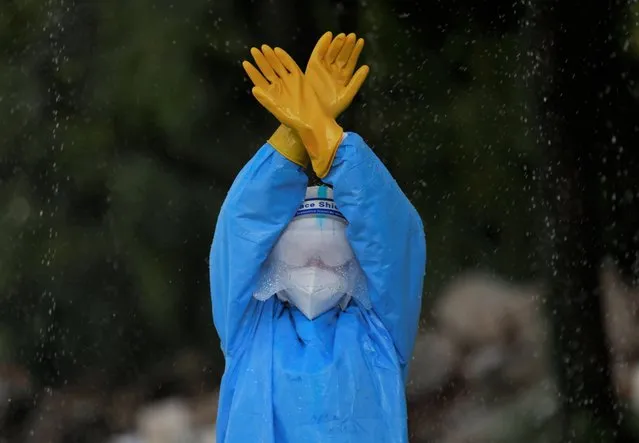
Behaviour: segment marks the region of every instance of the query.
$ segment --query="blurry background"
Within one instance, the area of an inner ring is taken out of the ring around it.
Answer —
[[[278,125],[256,102],[240,64],[253,46],[265,43],[287,49],[302,67],[322,32],[356,32],[367,40],[362,61],[372,67],[368,81],[341,123],[366,138],[422,215],[427,230],[429,259],[421,328],[408,386],[411,442],[464,443],[580,441],[634,441],[630,417],[639,410],[639,295],[637,291],[639,230],[639,87],[639,8],[635,2],[456,0],[437,1],[153,0],[1,0],[0,13],[0,442],[212,443],[217,390],[224,364],[211,318],[207,259],[218,209],[237,172]]]

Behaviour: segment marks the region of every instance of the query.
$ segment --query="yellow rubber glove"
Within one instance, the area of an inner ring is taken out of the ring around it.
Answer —
[[[316,45],[310,57],[306,71],[306,77],[312,86],[325,109],[334,117],[339,116],[352,102],[355,96],[363,84],[369,72],[369,67],[365,65],[361,67],[355,73],[355,68],[365,43],[362,38],[358,39],[354,33],[348,35],[340,34],[333,39],[331,33],[327,32],[320,39]]]
[[[282,124],[267,141],[287,159],[303,167],[308,166],[309,161],[309,157],[304,145],[296,132],[288,127]],[[252,50],[256,63],[260,69],[269,80],[268,82],[261,73],[250,63],[244,62],[243,66],[247,74],[253,83],[255,87],[265,88],[269,88],[269,81],[276,79],[276,75],[264,57],[262,53],[258,52],[254,54]]]
[[[356,34],[352,33],[347,36],[344,33],[337,35],[334,40],[331,32],[327,32],[318,41],[312,53],[306,68],[306,76],[311,82],[323,106],[335,117],[339,116],[350,104],[365,80],[369,72],[369,66],[362,66],[354,74],[357,63],[364,46],[364,39],[356,39]],[[301,140],[295,131],[281,124],[268,141],[273,146],[288,159],[304,167],[308,165],[308,155]],[[251,64],[244,64],[246,71],[255,86],[265,86],[261,82],[263,78]],[[257,56],[256,63],[261,70],[264,65],[265,72],[269,72],[267,65],[260,52]],[[335,153],[329,154],[331,165]]]
[[[329,172],[334,156],[343,136],[343,130],[320,102],[311,84],[291,57],[281,48],[272,49],[264,44],[261,51],[255,48],[250,49],[252,54],[261,71],[261,74],[248,62],[243,62],[244,69],[253,75],[264,75],[256,81],[252,92],[256,99],[283,124],[295,130],[304,144],[309,155],[314,169],[319,178],[325,177]]]

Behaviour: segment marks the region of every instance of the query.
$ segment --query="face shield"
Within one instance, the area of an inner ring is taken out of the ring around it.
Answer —
[[[346,236],[347,221],[337,208],[332,197],[332,190],[324,186],[309,187],[304,201],[274,247],[263,268],[254,298],[265,300],[274,295],[296,306],[307,318],[312,319],[338,305],[345,309],[352,297],[368,308],[369,304],[366,291],[366,280]]]

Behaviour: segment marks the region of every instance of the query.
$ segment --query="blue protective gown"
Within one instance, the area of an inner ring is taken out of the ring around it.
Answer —
[[[310,322],[299,310],[273,297],[264,302],[252,298],[263,263],[305,196],[307,178],[302,169],[282,156],[270,144],[265,144],[239,173],[220,210],[210,256],[210,273],[213,316],[225,358],[225,371],[221,382],[217,426],[217,443],[404,443],[408,442],[405,383],[418,326],[426,258],[425,234],[419,215],[380,160],[357,134],[349,133],[339,147],[331,171],[324,181],[334,187],[334,198],[338,207],[349,221],[347,236],[366,276],[372,309],[367,310],[352,302],[343,312],[338,306]]]

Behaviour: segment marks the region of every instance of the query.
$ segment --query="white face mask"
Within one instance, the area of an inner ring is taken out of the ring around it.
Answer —
[[[281,297],[285,299],[297,307],[305,316],[311,320],[324,313],[337,305],[344,296],[347,289],[347,283],[344,277],[335,272],[317,267],[313,266],[303,268],[291,269],[288,274],[286,288]]]

